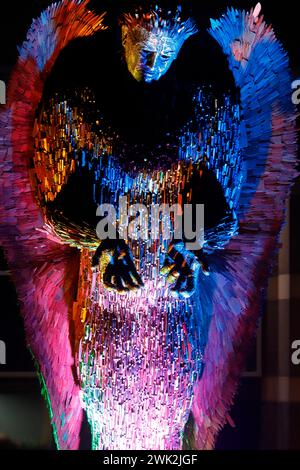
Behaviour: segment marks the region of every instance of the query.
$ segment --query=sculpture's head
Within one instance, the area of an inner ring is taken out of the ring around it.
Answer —
[[[148,83],[154,80],[158,80],[166,73],[177,56],[185,40],[197,32],[197,28],[191,19],[182,21],[179,7],[174,16],[169,11],[165,16],[158,8],[148,13],[125,14],[121,20],[122,34],[122,42],[128,69],[134,78],[139,81],[144,81]]]

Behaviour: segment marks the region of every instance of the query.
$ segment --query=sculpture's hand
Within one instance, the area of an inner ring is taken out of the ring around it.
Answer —
[[[188,298],[194,293],[196,285],[196,281],[200,267],[205,275],[209,274],[209,270],[207,265],[201,252],[192,252],[186,249],[183,242],[181,242],[169,245],[168,254],[161,270],[161,274],[166,277],[168,282],[175,285],[171,289],[173,295]]]
[[[124,240],[112,240],[106,239],[100,243],[93,257],[92,266],[95,270],[99,265],[103,284],[108,290],[115,290],[121,293],[136,290],[144,285],[142,280],[135,267],[130,249]]]

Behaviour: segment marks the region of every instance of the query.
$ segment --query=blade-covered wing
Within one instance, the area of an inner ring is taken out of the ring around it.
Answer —
[[[239,222],[239,234],[232,239],[222,252],[210,255],[211,276],[200,278],[199,292],[201,307],[211,319],[205,356],[205,366],[203,375],[196,387],[193,408],[195,438],[194,447],[208,450],[213,447],[217,433],[229,418],[228,413],[244,363],[249,343],[255,332],[268,277],[276,251],[279,246],[278,238],[284,220],[286,203],[296,172],[296,149],[295,110],[291,102],[290,91],[291,81],[287,56],[272,29],[258,16],[260,5],[249,13],[231,9],[218,20],[212,20],[211,35],[218,41],[227,57],[241,96],[241,117],[244,128],[242,144],[242,160],[245,173],[236,210]]]
[[[79,447],[82,412],[80,404],[79,390],[73,370],[74,361],[71,343],[70,313],[79,265],[77,251],[62,245],[60,241],[44,223],[43,215],[34,194],[30,172],[34,150],[32,133],[36,109],[41,99],[45,81],[61,50],[72,40],[78,37],[88,36],[103,28],[102,23],[103,16],[97,16],[86,8],[88,0],[64,0],[47,8],[38,19],[34,20],[28,34],[27,39],[19,50],[19,58],[11,77],[7,95],[7,104],[0,112],[0,171],[3,184],[1,188],[1,242],[6,254],[21,303],[28,343],[37,362],[42,380],[45,386],[51,410],[52,420],[58,446],[63,449],[75,449]]]

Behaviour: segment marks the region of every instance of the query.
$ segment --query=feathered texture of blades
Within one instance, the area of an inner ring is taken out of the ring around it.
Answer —
[[[296,173],[296,145],[295,110],[291,102],[290,92],[291,80],[287,56],[271,27],[264,22],[262,17],[231,8],[218,20],[212,20],[211,34],[222,47],[234,76],[237,85],[240,89],[242,118],[244,129],[242,143],[242,157],[245,173],[237,208],[239,223],[239,234],[233,238],[222,253],[212,254],[210,258],[211,276],[200,280],[199,295],[202,310],[211,315],[211,319],[205,356],[205,366],[203,375],[196,387],[193,407],[195,440],[193,446],[200,449],[212,449],[218,432],[230,418],[228,412],[233,400],[250,341],[255,333],[264,294],[273,259],[279,247],[279,235],[284,221],[286,204]]]
[[[86,9],[89,0],[64,0],[48,7],[39,18],[33,21],[26,40],[20,48],[18,61],[12,73],[7,93],[7,105],[1,109],[0,120],[0,148],[1,200],[0,216],[1,226],[0,239],[8,260],[21,304],[28,343],[38,364],[41,378],[47,390],[53,425],[59,449],[75,449],[79,447],[82,412],[80,404],[79,389],[73,369],[74,362],[70,334],[70,306],[75,294],[78,265],[77,251],[62,246],[61,241],[52,232],[50,227],[45,227],[44,220],[31,186],[30,164],[33,154],[33,143],[32,134],[35,112],[42,96],[44,83],[61,50],[73,39],[91,35],[103,28],[103,15],[99,16]]]
[[[157,7],[146,12],[141,9],[134,14],[129,14],[131,13],[124,14],[120,22],[122,24],[126,24],[130,30],[137,27],[141,27],[152,31],[153,32],[164,31],[169,37],[178,37],[182,36],[183,40],[198,32],[198,29],[194,21],[190,18],[183,20],[181,16],[181,8],[177,8],[176,12],[168,11],[170,12],[163,12]]]

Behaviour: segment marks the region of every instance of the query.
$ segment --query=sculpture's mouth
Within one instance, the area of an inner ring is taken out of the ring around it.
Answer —
[[[155,78],[155,69],[152,64],[145,60],[141,60],[139,64],[136,66],[135,71],[137,76],[139,76],[140,80],[140,81],[147,82],[147,83],[151,81]]]
[[[145,83],[149,83],[153,81],[153,80],[157,80],[157,79],[154,72],[151,68],[146,66],[147,67],[144,67],[142,74],[142,79]]]
[[[134,69],[132,72],[133,77],[139,82],[149,83],[153,81],[159,79],[156,76],[155,72],[152,67],[150,67],[147,65],[142,64],[138,64]]]

